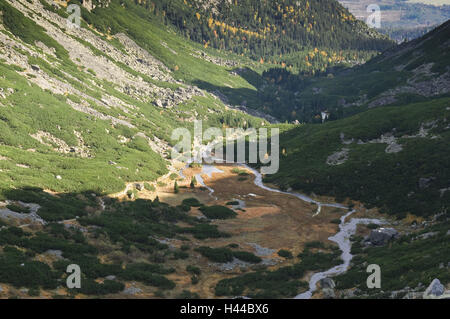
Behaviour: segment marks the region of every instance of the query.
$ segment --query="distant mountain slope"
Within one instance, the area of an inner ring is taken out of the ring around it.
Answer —
[[[409,103],[413,101],[420,101],[430,97],[446,94],[450,91],[450,20],[423,36],[423,37],[390,49],[363,65],[347,69],[332,68],[320,76],[309,76],[293,74],[287,70],[279,69],[272,69],[263,73],[258,85],[258,95],[253,103],[248,105],[256,108],[261,107],[268,113],[275,114],[282,120],[305,122],[321,122],[321,112],[329,112],[331,119],[341,118],[370,108],[384,105]],[[273,96],[277,97],[275,102]]]
[[[419,37],[436,26],[441,24],[450,18],[450,2],[442,1],[414,1],[392,0],[340,0],[338,1],[360,20],[365,21],[371,13],[367,11],[368,6],[374,4],[379,6],[381,11],[381,25],[378,31],[389,36],[396,41],[401,42]]]
[[[431,63],[432,65],[431,71],[439,74],[443,74],[448,70],[450,63],[450,54],[449,50],[450,44],[450,19],[444,23],[418,39],[404,43],[385,52],[380,56],[374,59],[367,65],[371,66],[376,64],[383,69],[387,69],[393,65],[397,65],[397,69],[413,70]],[[382,63],[386,63],[383,68]]]
[[[143,6],[166,22],[175,26],[187,37],[197,42],[227,51],[248,55],[255,59],[266,58],[295,52],[312,47],[316,47],[345,50],[381,50],[393,45],[389,40],[359,21],[335,0],[310,1],[306,0],[244,0],[222,1],[198,0],[193,1],[179,0],[156,0],[151,2],[141,2]]]

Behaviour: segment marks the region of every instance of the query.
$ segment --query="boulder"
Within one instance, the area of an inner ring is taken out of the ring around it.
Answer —
[[[432,177],[428,178],[420,178],[419,181],[419,187],[420,189],[424,189],[429,187],[431,182],[436,179],[435,177]]]
[[[319,283],[322,289],[329,288],[334,289],[335,287],[336,286],[334,281],[330,278],[324,278],[319,281]]]
[[[399,234],[395,229],[391,228],[380,228],[378,229],[372,230],[369,236],[369,240],[371,244],[376,245],[383,245],[387,244],[390,240],[397,238]]]
[[[437,235],[439,233],[437,232],[429,232],[425,233],[418,236],[422,239],[427,239]]]
[[[429,298],[438,297],[444,294],[445,290],[444,286],[440,283],[439,279],[435,278],[428,287],[425,291],[423,295],[423,298]]]
[[[140,293],[143,291],[139,288],[135,287],[131,286],[133,287],[126,288],[123,292],[125,294],[131,295],[135,295]]]
[[[334,290],[330,288],[324,288],[323,290],[322,288],[323,295],[325,299],[335,299],[336,297]]]
[[[163,107],[163,104],[161,100],[159,99],[158,99],[154,101],[154,104],[159,107]]]
[[[422,293],[418,292],[414,292],[410,291],[411,292],[407,292],[403,298],[404,299],[422,299]]]

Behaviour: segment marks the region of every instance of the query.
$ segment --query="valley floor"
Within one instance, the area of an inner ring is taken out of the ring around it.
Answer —
[[[233,201],[239,201],[243,209],[235,209],[238,218],[212,221],[222,231],[232,235],[228,238],[221,238],[208,241],[207,246],[215,248],[224,247],[231,244],[237,244],[241,250],[251,252],[263,259],[262,264],[267,266],[268,271],[295,264],[294,260],[285,259],[276,254],[280,249],[289,250],[295,256],[302,252],[306,243],[317,242],[336,245],[327,239],[338,232],[340,226],[335,222],[348,210],[330,207],[322,207],[320,214],[316,214],[317,206],[303,201],[293,196],[262,189],[255,185],[254,177],[249,170],[245,178],[233,172],[234,165],[219,164],[214,166],[217,171],[210,174],[202,174],[202,168],[187,168],[183,169],[183,165],[174,165],[181,170],[185,178],[177,181],[181,192],[174,194],[174,181],[167,176],[159,179],[154,192],[144,190],[139,193],[139,198],[153,200],[157,197],[162,201],[173,206],[180,205],[184,199],[195,197],[204,205],[220,205],[224,206]],[[216,298],[214,290],[216,285],[220,280],[233,277],[261,267],[238,261],[222,264],[209,262],[207,258],[196,256],[193,262],[190,258],[172,265],[177,268],[176,274],[167,276],[178,285],[174,290],[175,295],[184,290],[189,290],[203,298]],[[202,275],[198,284],[191,285],[190,274],[183,271],[188,264],[194,264],[202,269]],[[380,218],[380,214],[375,209],[367,210],[357,204],[355,214],[351,217],[372,218]],[[200,174],[206,186],[214,190],[212,194],[205,188],[198,185],[193,190],[189,185],[192,177]],[[149,290],[142,286],[142,292],[135,297],[152,297],[154,289]],[[205,218],[198,208],[192,207],[189,214],[198,218]],[[179,249],[183,244],[182,240],[170,240],[170,245]],[[206,242],[190,237],[193,246],[203,246]],[[368,235],[368,229],[359,226],[357,235]],[[313,272],[308,272],[302,280],[308,281]],[[127,200],[126,192],[121,192],[118,197]],[[322,202],[331,202],[330,198],[316,198]],[[133,188],[132,183],[126,188]],[[319,292],[315,297],[321,297]]]

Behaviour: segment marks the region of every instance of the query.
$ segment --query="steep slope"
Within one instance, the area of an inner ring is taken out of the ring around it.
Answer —
[[[318,80],[309,84],[310,89],[316,89],[316,94],[310,93],[312,100],[323,98],[317,111],[331,110],[331,116],[336,119],[350,113],[360,113],[347,118],[315,125],[301,125],[287,130],[282,136],[282,142],[287,151],[280,165],[280,172],[273,176],[268,176],[266,180],[276,182],[309,192],[332,195],[342,199],[347,197],[364,202],[368,206],[376,206],[399,217],[405,217],[408,212],[417,215],[429,215],[445,212],[449,205],[449,134],[448,116],[449,102],[448,94],[450,86],[450,58],[449,54],[450,20],[423,37],[387,51],[363,66],[327,80]],[[343,93],[360,100],[355,102],[343,101],[345,106],[331,107],[338,99],[344,99]],[[304,90],[300,95],[304,99],[308,94]]]
[[[190,80],[202,77],[206,69],[209,73],[209,82],[226,83],[232,87],[252,87],[245,79],[231,75],[225,66],[220,65],[224,59],[217,57],[215,63],[192,55],[202,49],[185,41],[160,25],[154,25],[130,11],[122,11],[121,18],[131,25],[137,22],[140,28],[150,30],[139,33],[139,40],[150,45],[144,48],[131,38],[135,30],[129,30],[129,34],[119,33],[113,36],[90,29],[85,22],[81,28],[67,28],[64,7],[52,7],[44,1],[0,1],[1,31],[0,127],[2,132],[0,136],[0,192],[4,195],[12,187],[37,187],[54,191],[92,191],[100,193],[116,192],[123,189],[126,181],[151,180],[166,173],[168,149],[172,129],[179,127],[193,128],[193,119],[201,119],[212,126],[243,125],[260,125],[263,121],[229,109],[214,96],[178,78]]]
[[[420,38],[393,48],[374,58],[365,64],[351,69],[331,68],[321,75],[316,76],[298,75],[283,69],[271,69],[263,73],[258,85],[258,94],[253,103],[247,106],[262,108],[268,113],[275,114],[282,120],[321,123],[321,112],[329,112],[331,119],[341,118],[374,107],[393,104],[398,105],[441,95],[448,94],[450,86],[449,52],[450,26],[450,20],[443,24],[424,36]],[[273,100],[274,94],[277,98]]]
[[[288,126],[282,135],[280,143],[285,155],[281,159],[279,173],[265,177],[267,182],[276,182],[284,188],[291,187],[305,192],[333,196],[342,201],[347,197],[357,201],[361,201],[368,207],[378,207],[384,212],[403,218],[409,213],[421,216],[437,214],[447,210],[450,203],[450,178],[449,155],[450,127],[448,123],[450,98],[443,98],[413,104],[373,109],[345,119],[329,122],[322,125],[314,124],[307,124],[294,127]]]
[[[174,128],[193,128],[193,120],[202,120],[205,127],[242,127],[268,125],[266,121],[229,108],[219,98],[192,84],[201,79],[239,89],[255,89],[250,83],[231,71],[236,67],[249,67],[255,64],[248,59],[204,49],[201,45],[188,41],[157,21],[153,21],[131,2],[128,11],[117,2],[103,1],[102,13],[81,16],[102,20],[104,15],[124,28],[113,34],[97,30],[82,20],[81,29],[67,26],[66,2],[26,1],[0,1],[0,298],[15,297],[47,297],[125,296],[137,294],[136,281],[147,297],[165,296],[174,297],[183,292],[183,286],[170,276],[186,277],[189,286],[191,276],[185,265],[198,264],[197,255],[186,252],[195,246],[188,241],[228,238],[229,234],[218,230],[218,226],[188,214],[190,207],[186,205],[172,206],[160,202],[155,192],[157,185],[167,185],[155,179],[164,175],[167,183],[173,183],[178,175],[170,160],[171,134]],[[64,287],[68,264],[78,264],[82,270],[82,288],[74,290]],[[166,239],[179,241],[178,249],[164,243]],[[155,199],[136,199],[144,192]],[[198,187],[198,192],[208,198],[207,192]],[[249,252],[235,252],[245,256],[254,256]]]

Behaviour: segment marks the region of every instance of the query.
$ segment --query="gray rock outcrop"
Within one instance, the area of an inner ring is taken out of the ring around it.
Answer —
[[[378,246],[387,244],[390,240],[397,238],[398,238],[399,234],[395,229],[391,228],[381,228],[373,230],[372,230],[370,234],[368,239],[372,245],[378,245]]]
[[[324,289],[328,288],[333,289],[336,287],[335,282],[330,278],[324,278],[319,281],[320,286]]]
[[[423,298],[427,298],[427,299],[435,297],[438,297],[444,294],[445,290],[445,288],[437,278],[435,278],[428,287],[425,291],[423,295]]]
[[[324,288],[323,290],[322,288],[323,295],[325,299],[335,299],[336,297],[334,290],[330,288]]]

